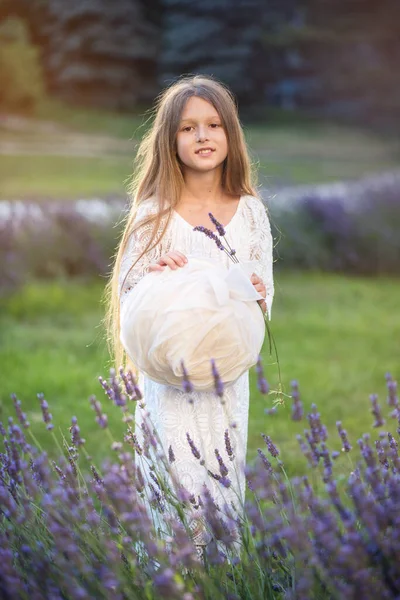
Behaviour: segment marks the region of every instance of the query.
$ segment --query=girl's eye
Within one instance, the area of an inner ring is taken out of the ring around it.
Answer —
[[[182,131],[190,131],[192,127],[191,126],[187,126],[183,128]]]
[[[216,123],[214,123],[210,125],[212,128],[216,128],[220,127],[220,124]]]

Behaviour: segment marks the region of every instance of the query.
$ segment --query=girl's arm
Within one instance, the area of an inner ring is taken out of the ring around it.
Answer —
[[[274,293],[273,268],[273,241],[269,219],[264,206],[258,199],[254,206],[250,251],[250,260],[254,260],[258,261],[259,265],[256,270],[256,274],[262,279],[266,288],[266,303],[269,320],[271,320],[271,312]]]
[[[143,226],[131,234],[125,249],[121,262],[119,274],[119,293],[121,306],[129,293],[134,287],[149,271],[149,266],[159,261],[160,257],[168,251],[168,231],[163,237],[160,243],[146,253],[138,260],[151,237],[153,224],[151,223]],[[135,220],[140,221],[150,214],[152,206],[151,201],[145,201],[140,205]],[[160,226],[163,227],[163,221]]]

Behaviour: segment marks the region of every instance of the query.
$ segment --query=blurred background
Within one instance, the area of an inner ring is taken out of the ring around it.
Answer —
[[[385,373],[399,374],[400,318],[400,140],[400,6],[397,0],[208,0],[200,2],[177,0],[0,0],[0,321],[1,421],[13,413],[10,393],[17,393],[39,440],[52,452],[52,442],[41,423],[40,403],[35,394],[43,392],[50,405],[57,430],[67,436],[71,415],[77,415],[91,453],[100,458],[108,452],[87,399],[94,393],[102,402],[115,438],[125,430],[117,410],[109,405],[96,379],[107,375],[110,364],[104,338],[102,296],[120,230],[119,222],[127,203],[126,187],[137,145],[149,124],[149,110],[160,90],[184,73],[210,73],[230,86],[235,94],[254,165],[258,167],[261,194],[268,207],[275,240],[275,270],[276,292],[271,325],[276,341],[285,391],[290,395],[290,382],[297,379],[306,410],[315,402],[334,436],[335,422],[341,418],[353,437],[371,428],[369,393],[376,392],[385,403]],[[248,456],[254,456],[261,431],[268,433],[285,452],[289,472],[303,468],[294,435],[302,426],[291,421],[291,399],[272,416],[263,412],[272,406],[273,396],[260,396],[253,372]],[[263,356],[267,379],[276,390],[277,368],[265,345]]]

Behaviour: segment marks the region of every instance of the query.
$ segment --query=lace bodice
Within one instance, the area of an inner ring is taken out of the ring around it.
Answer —
[[[151,264],[157,262],[161,255],[173,250],[179,251],[186,255],[207,256],[223,263],[228,267],[232,265],[231,261],[225,253],[218,249],[214,242],[198,231],[193,231],[193,227],[175,211],[168,225],[167,230],[160,243],[136,262],[152,234],[152,223],[146,224],[131,235],[122,258],[119,276],[119,288],[121,305],[142,277],[146,275]],[[231,246],[236,250],[236,255],[240,262],[254,260],[258,262],[258,266],[255,270],[256,274],[263,280],[267,291],[266,301],[269,318],[271,318],[271,310],[274,293],[273,272],[273,242],[269,220],[263,203],[258,199],[249,195],[244,195],[240,199],[236,213],[226,227],[226,238]],[[137,220],[140,221],[157,210],[154,200],[150,199],[142,203],[138,209]],[[204,226],[214,230],[213,224],[205,222]]]

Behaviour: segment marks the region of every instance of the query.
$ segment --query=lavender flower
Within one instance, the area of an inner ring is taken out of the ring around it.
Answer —
[[[24,428],[28,428],[30,425],[29,421],[27,421],[26,415],[23,411],[22,413],[21,405],[21,401],[17,398],[15,394],[11,394],[11,396],[17,416],[18,419],[20,423]]]
[[[228,456],[230,460],[233,460],[234,459],[233,450],[232,448],[229,434],[228,429],[226,429],[224,434],[225,446],[226,451]]]
[[[186,432],[186,434],[187,440],[190,446],[192,454],[196,459],[200,459],[200,454],[193,441],[190,436],[188,432]]]
[[[203,226],[197,226],[195,227],[194,227],[193,231],[198,231],[203,233],[209,238],[214,241],[219,249],[223,251],[225,250],[225,248],[222,243],[216,235],[209,229]]]
[[[108,383],[103,377],[99,377],[99,381],[105,392],[109,398],[113,401],[116,406],[122,407],[126,407],[126,397],[123,393],[120,385],[117,379],[115,370],[110,368],[110,378]]]
[[[259,354],[256,366],[257,380],[257,386],[261,394],[268,394],[269,390],[269,385],[264,375],[263,368],[261,360],[261,356]]]
[[[346,430],[344,429],[343,429],[341,421],[337,421],[336,423],[337,429],[343,444],[342,451],[345,452],[349,452],[353,448],[352,447],[348,439]]]
[[[219,449],[214,449],[215,455],[219,464],[219,469],[222,477],[223,477],[227,476],[229,471],[224,463],[222,458],[218,450]]]
[[[96,400],[95,396],[91,396],[89,400],[91,405],[93,409],[96,413],[96,421],[99,425],[103,429],[107,428],[108,424],[108,419],[107,415],[103,414],[102,411],[101,403],[100,402]]]
[[[272,472],[273,470],[272,466],[270,462],[263,451],[259,448],[258,447],[257,451],[265,467],[268,471]]]
[[[390,373],[386,373],[385,378],[386,378],[388,395],[387,398],[387,404],[390,406],[394,407],[398,406],[399,402],[397,394],[397,383],[392,377]]]
[[[218,233],[221,237],[225,236],[225,230],[222,224],[215,218],[211,212],[209,212],[208,215],[210,219],[215,226]]]
[[[375,418],[375,423],[374,421],[373,427],[379,427],[384,425],[385,421],[385,420],[382,415],[380,406],[378,403],[378,396],[375,394],[371,394],[370,399],[372,406],[371,412]]]
[[[183,385],[183,391],[186,393],[192,393],[194,389],[194,388],[190,380],[186,369],[183,360],[181,360],[181,365],[183,373],[183,382],[182,387]]]
[[[51,430],[55,427],[54,426],[52,422],[52,416],[49,412],[48,408],[49,408],[47,401],[44,398],[44,394],[40,393],[36,395],[40,401],[41,408],[43,417],[43,421],[47,424],[46,430]]]
[[[168,451],[168,455],[169,461],[171,464],[176,461],[175,456],[173,450],[171,445],[170,444]]]
[[[73,416],[71,420],[72,424],[69,430],[71,434],[71,438],[72,444],[76,447],[82,446],[84,445],[86,441],[85,439],[81,437],[80,433],[80,429],[75,416]]]
[[[293,421],[300,421],[303,417],[303,406],[300,398],[298,382],[294,379],[291,383],[292,393],[291,395],[293,400],[292,409],[292,413],[291,417]]]
[[[272,457],[278,457],[280,453],[278,449],[272,441],[269,435],[261,434],[267,446],[268,450]]]
[[[212,372],[214,379],[215,393],[221,398],[223,398],[224,392],[224,385],[221,379],[216,366],[214,359],[211,359],[212,371]]]

